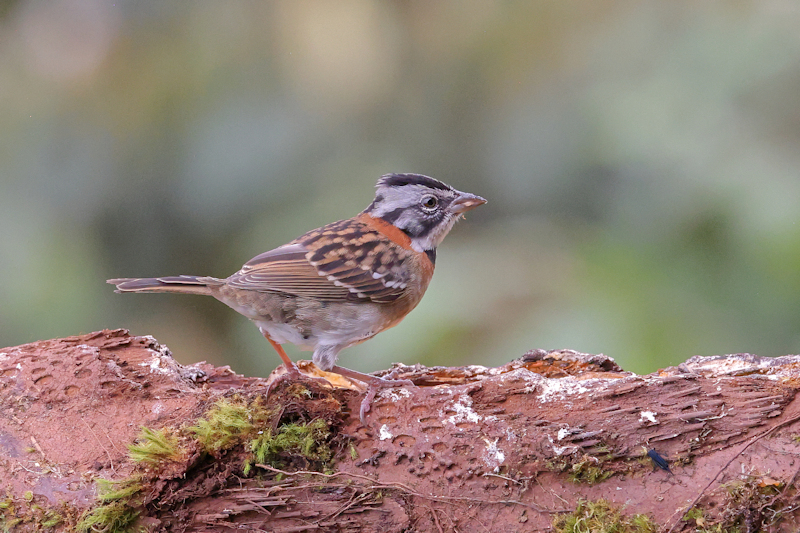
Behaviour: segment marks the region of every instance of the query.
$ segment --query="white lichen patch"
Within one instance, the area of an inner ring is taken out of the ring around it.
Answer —
[[[543,402],[562,400],[568,397],[583,394],[589,392],[589,388],[583,384],[585,382],[580,382],[571,377],[566,377],[562,378],[542,378],[539,387],[538,401]]]
[[[385,389],[379,392],[379,397],[395,402],[400,401],[401,399],[409,397],[412,395],[411,392],[404,388],[397,388],[395,389]]]
[[[481,416],[472,409],[472,398],[466,394],[461,394],[456,401],[446,405],[442,413],[442,417],[446,411],[454,411],[454,414],[451,415],[444,419],[444,421],[453,425],[463,422],[477,423],[481,421]]]
[[[388,440],[393,438],[393,435],[389,430],[388,426],[385,424],[383,424],[380,429],[379,432],[379,439],[382,441]]]
[[[163,355],[157,352],[153,351],[153,355],[150,360],[139,363],[139,367],[140,366],[149,368],[151,373],[167,374],[173,371],[172,365],[167,364],[167,362],[163,360]]]
[[[484,456],[484,461],[487,466],[493,469],[496,474],[503,463],[505,459],[505,454],[498,446],[499,438],[495,438],[493,441],[486,438],[484,438],[486,445],[486,450]]]
[[[138,364],[143,367],[149,367],[151,373],[168,374],[172,374],[177,372],[179,366],[172,356],[168,346],[157,343],[153,338],[154,347],[148,349],[152,355],[151,359]]]
[[[591,390],[597,390],[607,384],[620,382],[619,377],[611,377],[607,379],[594,377],[583,379],[573,376],[568,376],[561,378],[548,378],[524,368],[517,368],[500,376],[504,383],[509,382],[516,386],[521,382],[525,384],[521,392],[527,394],[537,394],[537,400],[543,403],[562,400],[587,393]]]
[[[513,442],[519,439],[521,437],[510,427],[506,427],[506,440],[510,442]],[[521,428],[523,432],[523,434],[527,432],[525,428]]]
[[[766,377],[771,375],[784,373],[788,367],[795,368],[800,361],[800,356],[790,355],[779,357],[765,357],[748,354],[730,354],[719,356],[694,356],[680,366],[694,373],[700,373],[715,376],[722,376],[746,374],[760,375]],[[789,372],[796,373],[796,369]]]
[[[99,348],[95,346],[90,346],[85,344],[81,344],[76,347],[81,348],[84,353],[100,354],[100,350]]]
[[[524,367],[522,368],[516,368],[508,372],[500,373],[500,378],[503,383],[510,382],[516,382],[523,381],[530,387],[534,387],[542,379],[541,375],[531,371]]]
[[[560,456],[565,453],[571,452],[577,448],[573,445],[561,446],[557,446],[552,438],[549,434],[547,437],[549,441],[556,456]]]
[[[724,358],[716,359],[694,364],[690,367],[693,371],[710,372],[717,375],[726,374],[743,371],[755,371],[762,367],[766,367],[766,365],[759,365],[749,361],[744,361],[734,357]]]
[[[567,428],[560,428],[557,434],[557,440],[561,441],[565,438],[570,435],[571,431]]]
[[[656,417],[656,413],[651,411],[642,411],[640,414],[640,422],[644,423],[649,422],[653,424],[658,424]]]

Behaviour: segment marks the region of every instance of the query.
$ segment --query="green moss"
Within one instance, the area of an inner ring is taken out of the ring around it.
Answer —
[[[254,451],[256,458],[260,462],[266,462],[271,458],[285,452],[298,454],[308,459],[326,462],[332,458],[332,452],[325,442],[330,434],[328,423],[321,419],[317,419],[307,424],[288,424],[281,426],[279,433],[270,441],[265,441]]]
[[[14,531],[17,525],[21,524],[23,520],[20,518],[12,518],[10,519],[3,519],[0,523],[2,525],[4,533],[10,533]]]
[[[165,461],[176,461],[180,460],[185,456],[185,452],[180,446],[178,438],[171,430],[164,429],[154,430],[142,426],[140,434],[137,439],[139,443],[128,445],[129,455],[133,461],[153,465],[157,465]]]
[[[197,440],[206,452],[213,454],[233,448],[242,443],[247,443],[252,456],[243,465],[244,474],[249,475],[254,464],[269,464],[276,467],[281,467],[297,458],[303,458],[308,463],[319,463],[313,467],[322,467],[333,458],[333,452],[328,443],[330,429],[327,422],[319,418],[307,423],[297,422],[281,424],[275,431],[269,429],[274,425],[275,410],[264,407],[261,398],[249,403],[236,398],[218,400],[204,417],[188,430]],[[304,396],[309,392],[304,387],[290,390],[293,395]]]
[[[102,502],[111,502],[129,499],[141,491],[142,487],[140,481],[136,478],[129,478],[118,481],[113,481],[102,479],[97,479],[98,491],[98,500]]]
[[[694,506],[684,515],[683,519],[689,521],[687,520],[703,521],[705,517],[704,516],[704,512],[701,508]]]
[[[91,510],[84,514],[76,527],[78,531],[87,533],[89,532],[112,533],[131,533],[137,530],[134,526],[136,520],[141,512],[133,508],[123,501],[115,501]]]
[[[326,421],[320,419],[316,419],[306,424],[294,423],[281,425],[274,436],[270,430],[262,431],[250,444],[250,449],[253,455],[252,460],[247,462],[244,467],[245,475],[249,473],[253,463],[266,464],[277,467],[283,466],[283,459],[289,456],[305,458],[308,462],[319,462],[324,465],[331,460],[333,453],[327,441],[331,431]]]
[[[553,533],[653,533],[657,532],[657,527],[647,515],[639,514],[625,517],[620,511],[605,500],[592,501],[580,501],[575,511],[569,514],[556,517],[553,522]]]
[[[576,483],[585,483],[591,485],[605,481],[607,479],[613,475],[613,471],[604,470],[600,467],[595,465],[590,461],[585,460],[578,463],[573,464],[570,471],[569,476],[572,481]]]
[[[550,462],[546,464],[550,469],[561,472],[567,472],[571,481],[575,483],[584,483],[592,485],[604,481],[613,475],[614,471],[602,469],[603,461],[594,457],[585,454],[578,462],[573,463],[568,460],[564,460],[557,462]]]
[[[134,524],[140,513],[140,503],[133,498],[141,492],[142,486],[138,478],[131,478],[119,481],[112,481],[101,479],[97,480],[98,490],[98,499],[101,505],[84,513],[76,527],[79,532],[126,533],[136,531]]]
[[[77,524],[74,529],[81,532],[128,533],[141,529],[136,523],[144,509],[143,504],[145,466],[157,466],[165,461],[179,461],[188,457],[189,439],[194,439],[202,451],[215,456],[230,450],[234,453],[250,452],[244,466],[245,474],[249,473],[256,462],[281,467],[325,469],[334,456],[330,443],[331,428],[324,418],[315,418],[309,422],[297,421],[298,414],[285,415],[284,406],[268,407],[262,397],[251,401],[238,397],[218,399],[204,415],[191,426],[178,429],[167,428],[156,430],[143,427],[135,443],[129,446],[129,457],[137,464],[140,473],[120,481],[97,480],[98,494],[98,506],[84,513],[79,520],[73,516],[65,520],[56,514],[42,515],[41,528],[51,528],[64,523]],[[295,397],[303,398],[311,394],[306,388],[288,391]],[[280,416],[293,417],[294,421],[280,425],[274,430]],[[351,455],[357,456],[356,448],[351,447]]]
[[[143,483],[140,475],[134,475],[126,479],[114,481],[102,479],[96,480],[98,506],[83,513],[76,526],[78,532],[128,533],[142,529],[134,525],[141,512],[142,503],[139,496],[143,489]],[[134,462],[155,465],[168,460],[178,460],[185,455],[185,451],[180,447],[178,437],[169,429],[153,430],[143,427],[136,444],[129,445],[129,456]],[[62,521],[60,516],[54,514],[46,517],[47,527],[53,527]]]
[[[606,467],[613,459],[613,454],[611,450],[608,446],[603,444],[598,447],[603,456],[599,457],[584,453],[578,460],[573,456],[564,456],[555,461],[548,461],[546,464],[547,468],[553,471],[567,473],[571,481],[575,483],[583,483],[591,485],[602,482],[613,476],[616,472]]]
[[[139,519],[145,511],[145,494],[149,494],[153,473],[150,467],[159,465],[166,461],[186,461],[190,449],[197,449],[215,455],[230,450],[237,457],[248,456],[245,468],[248,472],[255,463],[270,464],[280,468],[311,469],[329,472],[334,453],[331,447],[331,428],[325,419],[338,413],[339,404],[334,398],[324,398],[312,414],[287,408],[285,403],[270,407],[262,397],[251,400],[234,397],[221,399],[214,403],[204,416],[188,427],[153,429],[143,427],[135,442],[128,447],[129,457],[136,465],[134,474],[127,479],[116,481],[97,479],[97,506],[78,516],[78,509],[61,505],[57,510],[37,505],[37,497],[30,490],[16,498],[0,496],[0,532],[17,530],[30,525],[35,531],[47,531],[55,528],[84,533],[131,533],[142,529]],[[306,387],[285,390],[289,402],[314,396]],[[350,455],[357,459],[357,452],[351,444]],[[292,422],[279,424],[279,419]]]
[[[253,431],[254,427],[248,407],[244,402],[227,399],[220,399],[209,411],[204,418],[199,419],[196,424],[188,429],[208,453],[215,453],[227,449],[241,442],[244,436]]]
[[[42,519],[41,526],[46,529],[50,529],[55,527],[64,522],[63,516],[57,512],[53,511],[47,511]]]

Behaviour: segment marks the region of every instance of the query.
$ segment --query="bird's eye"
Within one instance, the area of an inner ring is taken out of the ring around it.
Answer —
[[[431,209],[435,208],[438,204],[438,200],[435,196],[429,195],[423,198],[421,203],[423,207],[427,209]]]

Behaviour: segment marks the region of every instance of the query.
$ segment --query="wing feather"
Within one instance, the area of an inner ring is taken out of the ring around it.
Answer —
[[[406,271],[401,265],[412,253],[389,241],[377,232],[358,221],[352,219],[333,223],[308,233],[289,244],[261,254],[248,261],[241,270],[227,279],[228,286],[241,289],[268,292],[278,292],[330,301],[370,300],[376,302],[391,302],[402,296],[409,280]]]

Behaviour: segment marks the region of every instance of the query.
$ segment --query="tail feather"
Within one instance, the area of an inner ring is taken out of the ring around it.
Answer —
[[[167,292],[192,294],[211,295],[211,291],[208,284],[218,280],[214,278],[183,275],[157,278],[123,278],[107,280],[107,283],[115,285],[117,288],[116,293],[133,292]]]

